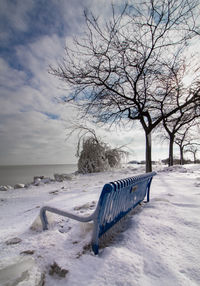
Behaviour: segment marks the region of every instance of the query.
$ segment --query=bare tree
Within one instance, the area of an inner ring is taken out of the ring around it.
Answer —
[[[194,138],[190,133],[190,129],[194,126],[189,124],[184,130],[181,130],[177,131],[174,142],[179,146],[180,154],[180,165],[183,165],[185,161],[184,158],[184,150],[187,146],[191,145],[194,139]]]
[[[197,162],[197,158],[196,157],[197,153],[199,150],[199,148],[200,144],[196,143],[191,143],[187,148],[187,150],[185,150],[185,153],[188,152],[193,154],[193,158],[194,164]]]
[[[183,106],[181,103],[185,101],[186,103],[188,100],[188,96],[190,99],[191,87],[189,89],[185,87],[183,82],[185,74],[187,70],[187,66],[184,59],[177,61],[177,54],[172,63],[167,63],[165,64],[169,70],[169,76],[164,75],[161,81],[161,85],[163,89],[164,94],[166,95],[165,100],[161,105],[161,113],[165,114],[166,113],[165,109],[171,104],[174,108],[178,107],[179,108],[177,112],[172,114],[168,117],[163,116],[163,121],[162,121],[164,129],[167,133],[167,137],[165,138],[169,140],[169,163],[168,161],[169,166],[173,166],[173,149],[176,136],[180,129],[184,133],[179,142],[184,141],[184,137],[187,133],[188,128],[191,126],[191,123],[194,123],[196,118],[200,117],[199,106],[199,102],[194,101],[187,104]]]
[[[148,0],[132,5],[125,4],[123,8],[112,8],[112,17],[104,26],[98,18],[91,14],[85,12],[85,19],[87,27],[86,33],[81,40],[75,39],[73,47],[65,47],[66,55],[62,63],[56,68],[51,67],[51,72],[67,83],[71,92],[66,95],[65,102],[73,101],[83,109],[82,116],[91,115],[95,118],[97,123],[110,124],[121,122],[125,124],[129,120],[139,120],[145,132],[146,144],[146,171],[152,171],[151,158],[151,131],[165,118],[167,118],[178,111],[178,110],[199,99],[200,88],[188,96],[186,101],[179,103],[179,106],[168,106],[161,114],[160,110],[160,106],[164,104],[167,96],[166,94],[161,95],[158,91],[160,76],[166,73],[166,67],[162,63],[169,60],[174,51],[185,44],[194,34],[193,29],[195,25],[194,18],[195,10],[198,5],[198,1],[194,0],[160,0],[156,1],[152,0]]]

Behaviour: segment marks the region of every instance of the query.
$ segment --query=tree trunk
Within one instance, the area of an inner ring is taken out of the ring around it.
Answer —
[[[194,158],[194,164],[196,164],[196,160],[197,162],[196,157],[196,153],[193,154]]]
[[[151,152],[151,132],[147,133],[149,132],[145,131],[146,147],[146,172],[152,172],[152,167]]]
[[[183,147],[180,147],[180,165],[184,165],[184,161],[183,152]]]
[[[169,160],[168,164],[169,166],[173,166],[173,149],[174,139],[174,135],[170,135],[169,150]]]

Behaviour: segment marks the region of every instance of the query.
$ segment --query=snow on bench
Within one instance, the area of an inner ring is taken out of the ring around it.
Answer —
[[[86,217],[84,216],[80,216],[49,206],[43,206],[40,211],[40,216],[43,228],[43,230],[47,230],[48,222],[46,214],[46,211],[52,212],[82,222],[88,222],[93,220],[92,250],[96,254],[98,254],[99,246],[99,238],[106,232],[123,217],[135,207],[144,200],[145,196],[147,197],[147,202],[149,202],[150,192],[150,187],[152,179],[157,173],[153,172],[144,174],[116,181],[105,184],[102,190],[96,209],[92,215]]]

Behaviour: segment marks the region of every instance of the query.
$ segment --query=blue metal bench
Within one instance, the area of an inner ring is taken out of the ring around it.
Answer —
[[[40,211],[40,217],[42,222],[43,230],[47,230],[48,221],[47,220],[46,211],[48,211],[77,220],[81,222],[88,222],[93,220],[94,224],[93,228],[92,245],[93,252],[98,255],[99,243],[99,238],[123,217],[141,202],[144,200],[145,196],[147,197],[147,202],[149,202],[150,192],[150,187],[153,176],[157,174],[154,172],[128,178],[121,180],[116,181],[105,184],[102,190],[96,209],[92,215],[85,217],[76,215],[50,206],[43,206]]]

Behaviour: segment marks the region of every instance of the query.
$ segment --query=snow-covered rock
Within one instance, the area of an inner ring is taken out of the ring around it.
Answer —
[[[49,177],[45,178],[41,180],[43,182],[41,183],[47,184],[51,182],[52,181],[51,178],[47,178]]]
[[[14,187],[14,189],[24,188],[25,186],[25,184],[16,184]]]
[[[42,176],[35,176],[33,180],[33,184],[36,186],[42,185],[43,184],[47,184],[51,182],[52,181],[51,178]]]
[[[3,185],[5,186],[0,186],[0,191],[7,191],[13,188],[9,185]]]
[[[72,180],[72,175],[68,174],[54,174],[55,181],[60,182],[62,182],[66,180]]]
[[[35,179],[34,178],[34,183],[32,183],[36,186],[39,186],[41,183],[41,179],[39,178]]]
[[[34,182],[38,179],[42,180],[43,178],[44,180],[44,176],[34,176],[33,181]]]

